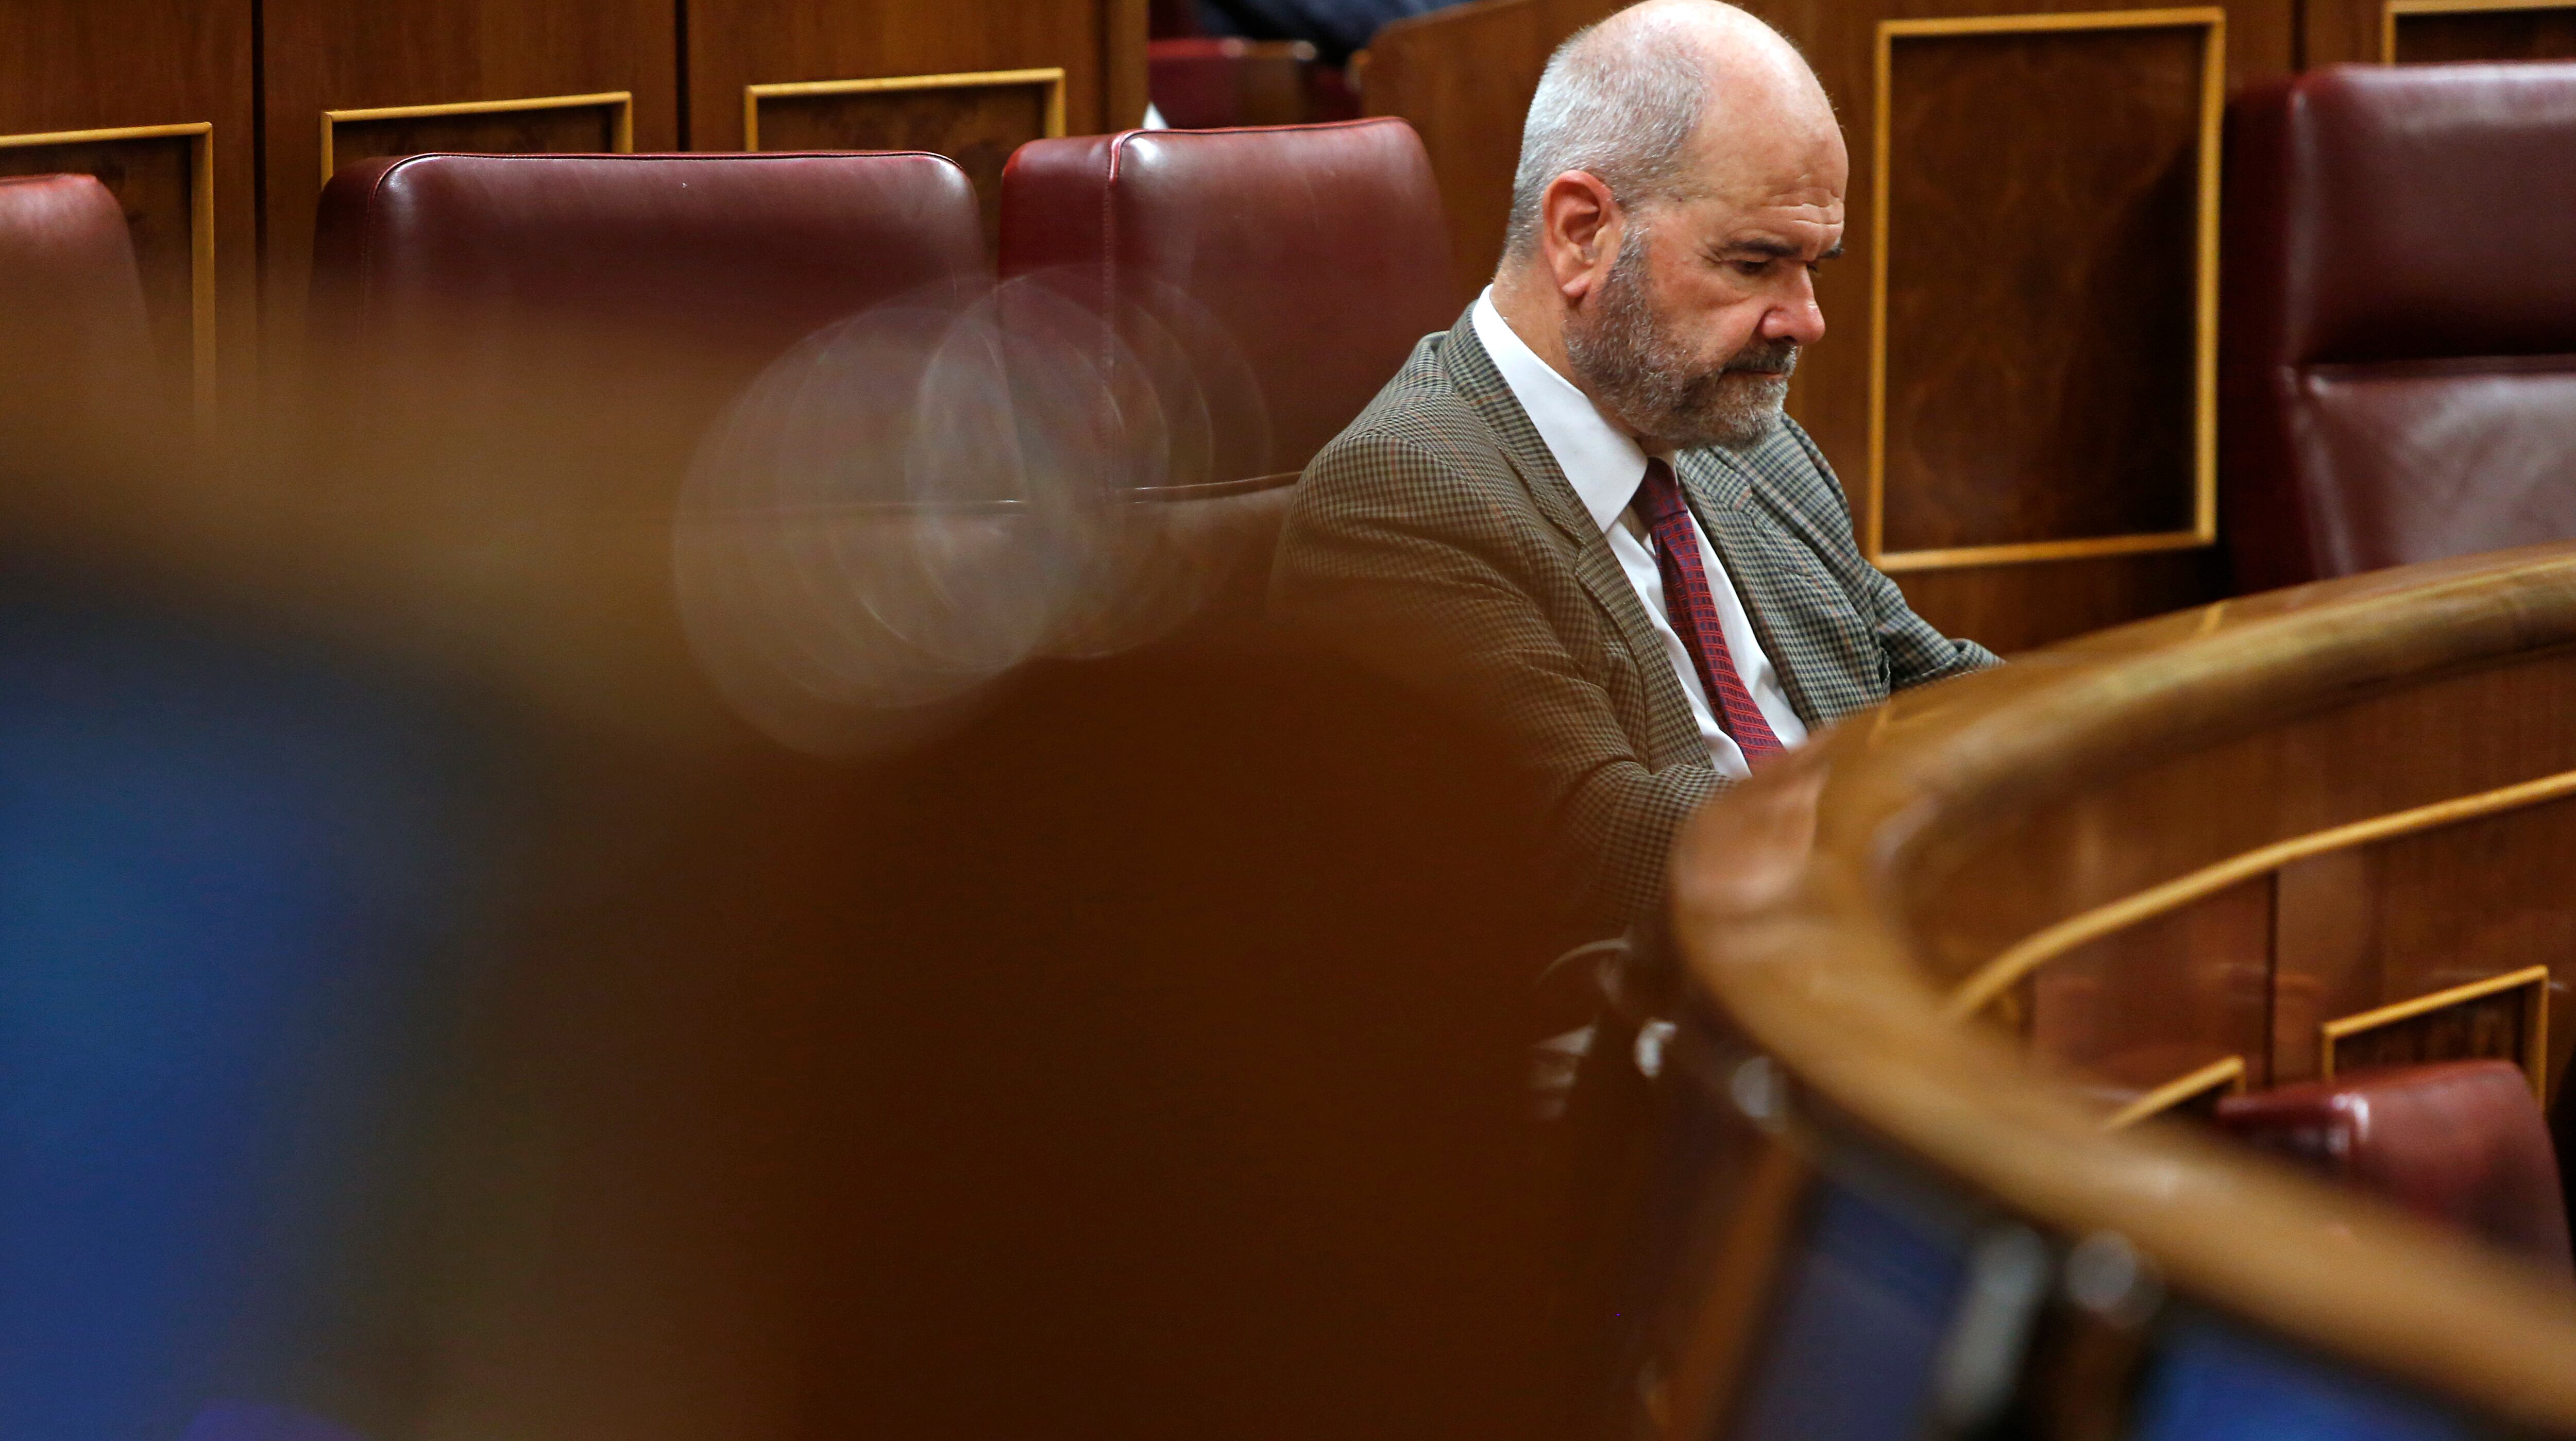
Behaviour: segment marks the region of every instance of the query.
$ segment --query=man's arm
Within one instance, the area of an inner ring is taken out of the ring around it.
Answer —
[[[1724,783],[1710,764],[1685,764],[1652,771],[1628,741],[1605,689],[1584,675],[1527,585],[1514,581],[1538,562],[1501,508],[1427,442],[1379,434],[1345,435],[1307,472],[1286,524],[1272,587],[1272,613],[1289,626],[1326,637],[1404,680],[1436,686],[1496,726],[1515,753],[1525,756],[1549,810],[1547,846],[1572,879],[1582,919],[1598,925],[1623,926],[1662,905],[1668,848],[1680,821]]]
[[[1973,640],[1949,638],[1914,613],[1896,583],[1861,555],[1854,535],[1848,501],[1831,466],[1803,428],[1784,418],[1782,427],[1794,438],[1833,495],[1827,519],[1832,550],[1827,559],[1874,627],[1878,643],[1889,660],[1891,690],[1901,690],[2000,664],[1998,656]]]

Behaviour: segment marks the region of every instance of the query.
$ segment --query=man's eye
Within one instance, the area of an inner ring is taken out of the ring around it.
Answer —
[[[1776,262],[1770,259],[1740,260],[1731,263],[1738,273],[1750,278],[1757,278],[1768,273]]]

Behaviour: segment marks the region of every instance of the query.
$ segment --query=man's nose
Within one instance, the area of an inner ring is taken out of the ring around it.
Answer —
[[[1801,269],[1794,280],[1792,291],[1766,313],[1759,333],[1767,340],[1788,340],[1800,345],[1811,345],[1822,338],[1826,330],[1826,324],[1815,295],[1812,275]]]

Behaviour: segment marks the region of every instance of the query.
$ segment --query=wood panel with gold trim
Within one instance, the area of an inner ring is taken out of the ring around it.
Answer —
[[[2303,52],[2308,66],[2342,62],[2422,63],[2576,58],[2576,4],[2568,0],[2307,0],[2303,8]]]
[[[218,325],[217,216],[213,127],[209,122],[0,136],[0,176],[73,171],[97,176],[125,212],[158,355],[175,388],[190,394],[200,413],[211,413],[216,400]]]
[[[2467,1059],[2507,1059],[2522,1067],[2537,1099],[2547,1100],[2547,1000],[2552,980],[2550,967],[2544,964],[2414,997],[2323,1023],[2318,1036],[2319,1077],[2328,1080],[2340,1073],[2370,1068]]]
[[[290,353],[299,341],[326,134],[338,166],[359,158],[434,149],[525,151],[671,150],[679,148],[677,9],[667,0],[407,0],[395,6],[365,0],[261,0],[264,104],[264,307],[279,333],[272,353]]]
[[[2576,975],[2576,948],[2561,937],[2568,811],[2576,811],[2576,543],[2407,568],[2242,599],[2089,637],[2015,665],[1895,699],[1878,713],[1840,726],[1695,816],[1675,853],[1675,930],[1695,985],[1729,1034],[1781,1069],[1808,1114],[1970,1189],[1978,1201],[2066,1236],[2114,1232],[2151,1260],[2168,1288],[2350,1371],[2427,1388],[2505,1431],[2576,1431],[2576,1298],[2519,1263],[2175,1126],[2106,1130],[2094,1088],[2034,1063],[2011,1033],[1959,1021],[2034,974],[2026,944],[2045,935],[2051,961],[2151,917],[2171,917],[2276,877],[2275,948],[2321,918],[2302,868],[2359,864],[2402,907],[2349,913],[2367,1006],[2326,1010],[2302,1040],[2310,1056],[2332,1039],[2340,1067],[2383,1038],[2400,1045],[2373,1060],[2510,1050],[2547,1086],[2544,991]],[[2172,1094],[2206,1094],[2223,1053],[2171,1074]],[[2447,965],[2466,989],[2425,981]]]
[[[953,158],[975,183],[989,244],[998,243],[1000,179],[1011,154],[1024,142],[1066,134],[1066,72],[1060,66],[1016,70],[747,85],[741,98],[745,150],[923,150]]]
[[[1870,443],[1863,548],[1891,572],[2207,547],[2216,538],[2215,431],[2217,172],[2225,70],[2225,11],[2202,8],[1884,21],[1877,28]],[[2082,126],[2062,123],[2088,107],[2097,112]]]
[[[2244,1056],[2229,1056],[2191,1070],[2148,1089],[2107,1117],[2103,1123],[2105,1130],[2119,1130],[2156,1117],[2178,1115],[2207,1115],[2222,1097],[2246,1094],[2248,1069]]]
[[[319,180],[325,185],[339,168],[368,159],[440,151],[526,153],[633,152],[633,95],[627,91],[590,94],[325,111],[321,116]]]
[[[220,381],[226,388],[254,374],[256,263],[259,243],[254,134],[254,0],[11,0],[0,8],[0,138],[0,174],[69,170],[96,174],[117,198],[131,228],[157,346],[176,398]]]
[[[751,88],[785,99],[794,84],[874,82],[896,95],[933,77],[960,78],[997,72],[1060,71],[1061,133],[1094,133],[1139,125],[1145,108],[1147,18],[1145,0],[953,0],[931,7],[884,0],[692,0],[687,12],[692,148],[753,149]],[[812,125],[817,138],[863,126],[882,130],[889,117],[883,105],[867,106],[856,89],[811,92],[816,97],[845,97],[845,103],[817,105],[812,120],[792,120],[773,104],[760,105],[758,149],[794,148],[806,143],[779,126]],[[900,121],[919,136],[927,118]]]

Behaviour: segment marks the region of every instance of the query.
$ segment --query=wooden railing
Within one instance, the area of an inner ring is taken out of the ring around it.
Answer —
[[[1923,1363],[1922,1406],[1966,1406],[1983,1355],[1991,1404],[2052,1411],[2044,1435],[2149,1425],[2119,1409],[2175,1404],[2157,1378],[2218,1353],[2310,1368],[2339,1394],[2552,1433],[2576,1432],[2576,1294],[2479,1246],[2306,1179],[2180,1121],[2107,1128],[2221,1086],[2262,1086],[2383,1060],[2500,1053],[2523,1064],[2545,1098],[2563,1073],[2569,1027],[2546,1024],[2576,966],[2564,871],[2576,815],[2576,546],[2554,546],[2399,570],[2211,606],[2073,642],[1855,718],[1702,813],[1676,855],[1678,933],[1700,1011],[1678,1051],[1702,1104],[1690,1123],[1738,1135],[1726,1175],[1707,1178],[1646,1408],[1676,1435],[1768,1434],[1766,1378],[1811,1363],[1815,1327],[1791,1317],[1814,1249],[1834,1244],[1828,1197],[1860,1193],[1958,1252],[1958,1296],[1930,1307],[1944,1346]],[[2022,1330],[1996,1331],[1995,1235],[2024,1236]],[[2107,1254],[2156,1281],[2164,1301],[2097,1305]]]

